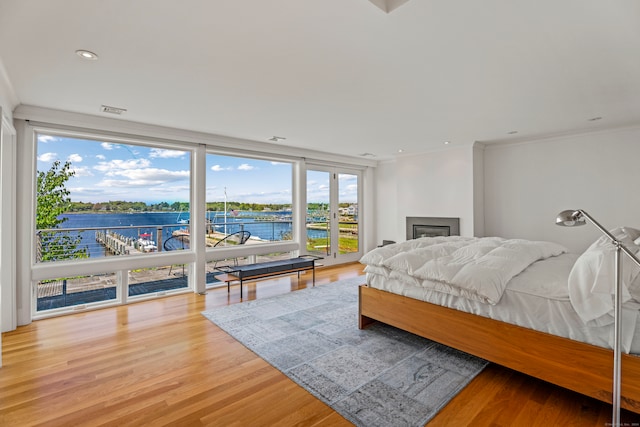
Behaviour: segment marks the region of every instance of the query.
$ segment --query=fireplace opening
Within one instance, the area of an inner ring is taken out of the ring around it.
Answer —
[[[460,235],[459,226],[459,218],[433,217],[406,217],[406,236],[407,240],[425,237],[452,236]]]
[[[443,226],[421,225],[413,225],[413,238],[429,237],[446,236],[450,236],[450,226]]]

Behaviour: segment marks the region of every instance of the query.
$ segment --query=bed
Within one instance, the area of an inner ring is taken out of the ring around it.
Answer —
[[[363,328],[375,321],[380,321],[543,380],[610,403],[612,398],[613,272],[613,249],[605,238],[598,239],[582,254],[570,254],[566,248],[551,242],[536,242],[517,239],[452,237],[422,238],[376,248],[363,256],[367,283],[359,287],[359,327]],[[623,263],[622,364],[621,406],[640,414],[640,270],[632,263]],[[640,251],[640,231],[627,227],[621,227],[611,232],[634,252]]]

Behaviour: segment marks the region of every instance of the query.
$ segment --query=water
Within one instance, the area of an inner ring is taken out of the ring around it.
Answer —
[[[177,230],[188,228],[189,213],[163,212],[147,212],[145,213],[97,213],[64,214],[59,217],[68,219],[59,228],[93,228],[98,227],[111,228],[119,234],[135,239],[144,234],[149,234],[151,240],[158,240],[158,226],[161,226],[161,238],[163,242]],[[269,212],[261,213],[236,211],[235,214],[228,213],[226,219],[226,232],[230,234],[242,230],[249,231],[253,237],[270,241],[278,241],[291,238],[292,226],[290,212]],[[89,252],[90,257],[101,257],[106,255],[103,247],[96,243],[95,236],[95,230],[80,231],[81,239],[81,247],[86,247]],[[218,212],[207,212],[207,216],[215,230],[221,233],[225,232],[225,222],[224,213]],[[326,232],[321,230],[308,230],[309,237],[316,238],[326,238]],[[117,229],[119,227],[127,227],[134,226],[134,228]]]

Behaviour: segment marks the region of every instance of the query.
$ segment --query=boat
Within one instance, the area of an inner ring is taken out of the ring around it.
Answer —
[[[176,222],[176,223],[181,224],[187,224],[189,223],[189,219],[181,219],[180,217],[182,213],[182,211],[180,211],[177,217]]]
[[[141,233],[136,242],[136,247],[142,252],[154,252],[158,249],[155,241],[151,240],[151,233]]]

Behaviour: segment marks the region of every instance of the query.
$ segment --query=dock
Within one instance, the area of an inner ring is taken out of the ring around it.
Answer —
[[[136,247],[136,240],[119,234],[114,232],[106,231],[108,232],[96,231],[95,235],[96,241],[107,249],[111,253],[117,255],[127,255],[138,250]]]

